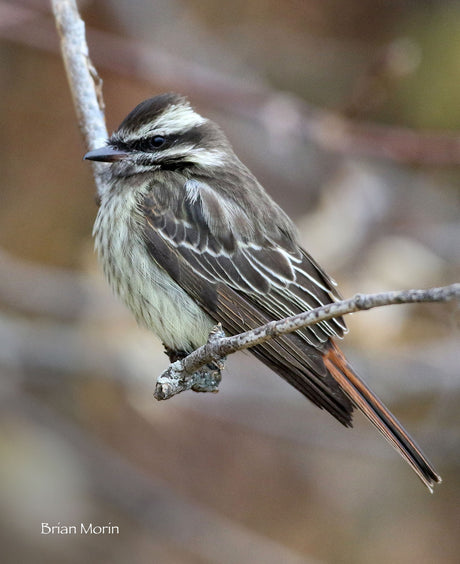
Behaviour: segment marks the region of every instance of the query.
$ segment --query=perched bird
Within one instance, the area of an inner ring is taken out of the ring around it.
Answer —
[[[270,197],[245,165],[239,160],[221,129],[213,122],[196,113],[185,98],[176,94],[164,94],[142,102],[129,113],[104,147],[88,152],[85,159],[110,163],[104,174],[105,187],[94,228],[95,244],[107,278],[115,291],[133,312],[137,320],[159,336],[171,361],[181,358],[205,343],[213,326],[220,321],[226,334],[234,334],[329,303],[338,297],[332,280],[309,254],[299,245],[295,227],[290,219]],[[346,427],[351,427],[353,408],[359,409],[404,458],[430,490],[441,480],[426,457],[392,414],[355,373],[334,341],[334,337],[341,337],[346,329],[343,319],[338,317],[255,346],[250,351],[319,407],[326,410]]]

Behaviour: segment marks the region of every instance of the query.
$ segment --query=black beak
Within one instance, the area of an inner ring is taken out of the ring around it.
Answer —
[[[121,160],[129,154],[127,152],[117,149],[109,145],[103,147],[90,151],[84,155],[83,159],[88,160],[104,162],[113,162]]]

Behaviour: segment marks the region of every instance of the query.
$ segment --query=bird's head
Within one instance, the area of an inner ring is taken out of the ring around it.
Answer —
[[[132,110],[109,139],[107,145],[88,152],[83,159],[113,163],[113,173],[123,175],[134,174],[158,169],[169,170],[179,170],[189,167],[213,168],[223,166],[233,153],[226,137],[217,125],[201,116],[193,110],[187,99],[179,95],[168,93],[151,98],[141,103]]]

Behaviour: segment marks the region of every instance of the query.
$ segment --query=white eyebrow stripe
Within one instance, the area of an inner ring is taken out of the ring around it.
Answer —
[[[215,149],[207,149],[203,148],[195,147],[190,152],[188,156],[190,161],[198,165],[205,167],[215,167],[222,166],[226,161],[226,153],[222,151]]]
[[[195,112],[190,106],[182,105],[174,105],[168,107],[158,119],[153,122],[147,123],[139,129],[132,131],[122,133],[124,141],[129,142],[141,138],[153,136],[155,134],[159,135],[166,134],[176,134],[201,125],[207,122],[207,120]]]

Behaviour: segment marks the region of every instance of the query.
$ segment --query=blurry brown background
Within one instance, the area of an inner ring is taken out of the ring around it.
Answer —
[[[354,315],[348,320],[351,331],[343,345],[354,365],[422,445],[445,480],[432,497],[378,434],[357,416],[354,431],[345,430],[245,353],[231,357],[218,395],[187,394],[160,404],[152,399],[155,378],[168,363],[156,338],[137,327],[129,314],[110,294],[92,251],[91,231],[97,208],[89,165],[81,160],[84,148],[78,132],[48,4],[45,0],[0,1],[1,152],[0,217],[0,534],[2,562],[69,563],[92,562],[181,564],[226,563],[456,563],[460,561],[460,437],[459,312],[457,304],[392,307]],[[452,141],[460,129],[460,3],[447,1],[293,0],[150,1],[102,0],[79,3],[87,23],[91,55],[103,79],[110,132],[137,102],[169,89],[188,95],[197,109],[221,123],[241,157],[298,224],[303,243],[339,282],[343,294],[446,284],[460,280],[460,226],[459,153]],[[40,536],[41,523],[68,525],[84,523],[119,525],[119,536]],[[402,138],[401,126],[413,132],[413,147]]]

